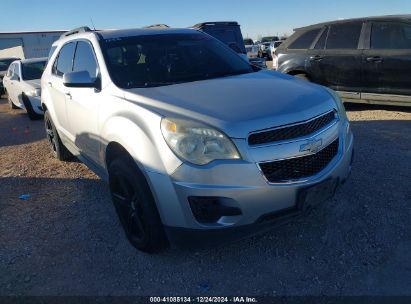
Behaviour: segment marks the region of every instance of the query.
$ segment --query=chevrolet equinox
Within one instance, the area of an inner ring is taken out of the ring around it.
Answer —
[[[151,252],[162,250],[168,244],[206,246],[267,229],[275,223],[298,214],[331,197],[338,185],[344,182],[350,173],[353,147],[353,136],[340,98],[330,89],[273,71],[261,70],[249,64],[223,43],[206,34],[194,29],[153,28],[124,30],[94,31],[84,27],[66,33],[53,44],[41,83],[46,133],[55,158],[65,160],[73,154],[109,184],[112,200],[126,235],[131,244],[142,251]]]

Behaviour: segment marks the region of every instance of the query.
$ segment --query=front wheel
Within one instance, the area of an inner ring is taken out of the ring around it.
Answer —
[[[134,247],[142,251],[151,253],[163,250],[167,245],[167,241],[161,220],[159,215],[150,189],[145,179],[140,173],[137,166],[131,158],[127,156],[121,156],[110,163],[108,168],[109,178],[109,184],[112,200],[127,238]]]
[[[52,153],[55,158],[62,161],[70,159],[72,156],[71,154],[64,145],[61,141],[54,124],[48,111],[46,111],[44,115],[44,119],[46,134]]]

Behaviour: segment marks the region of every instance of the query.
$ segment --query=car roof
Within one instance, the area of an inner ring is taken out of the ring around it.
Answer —
[[[334,24],[351,22],[360,21],[364,22],[365,21],[411,21],[411,14],[405,14],[403,15],[392,15],[378,16],[374,16],[358,18],[344,19],[325,22],[315,24],[294,29],[295,31],[319,27],[326,25]]]
[[[215,22],[204,22],[193,25],[192,28],[200,28],[204,26],[224,25],[233,26],[239,26],[238,22],[234,21],[217,21]]]

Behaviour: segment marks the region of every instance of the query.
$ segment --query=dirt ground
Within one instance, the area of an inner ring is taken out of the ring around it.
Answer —
[[[263,295],[411,295],[411,110],[403,108],[349,105],[348,111],[355,137],[356,154],[351,177],[346,184],[339,188],[335,197],[297,220],[267,233],[218,248],[201,251],[170,249],[161,254],[149,255],[137,251],[128,244],[119,224],[105,184],[80,162],[60,162],[52,158],[45,139],[42,121],[30,121],[22,110],[9,111],[4,98],[0,102],[0,295]],[[18,197],[25,194],[30,196],[25,200]]]

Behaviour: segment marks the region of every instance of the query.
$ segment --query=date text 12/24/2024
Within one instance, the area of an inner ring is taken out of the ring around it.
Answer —
[[[213,297],[202,296],[198,297],[150,297],[150,303],[258,303],[257,299],[253,297],[244,297],[240,296],[230,297]]]

